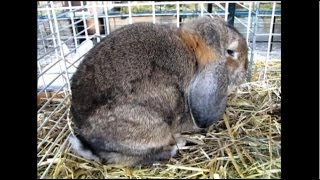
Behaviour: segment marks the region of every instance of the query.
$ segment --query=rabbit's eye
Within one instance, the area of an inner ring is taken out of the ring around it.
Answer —
[[[230,56],[234,57],[234,51],[228,49],[227,52]]]

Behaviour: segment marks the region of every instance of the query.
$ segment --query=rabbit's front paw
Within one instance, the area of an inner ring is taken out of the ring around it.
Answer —
[[[175,156],[177,152],[177,150],[185,146],[186,145],[186,141],[180,134],[176,134],[175,137],[176,143],[177,144],[173,145],[171,152],[171,157]]]

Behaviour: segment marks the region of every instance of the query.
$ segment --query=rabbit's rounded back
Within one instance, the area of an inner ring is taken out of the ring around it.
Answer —
[[[166,83],[175,83],[181,91],[191,78],[195,70],[195,57],[181,41],[178,36],[169,29],[164,26],[155,25],[146,23],[139,23],[126,26],[114,32],[103,40],[91,50],[79,66],[77,71],[72,78],[72,111],[75,116],[76,123],[85,120],[94,109],[102,105],[107,105],[111,107],[125,100],[125,98],[140,87],[143,79],[149,78],[152,76],[157,76],[156,72],[166,72],[166,74],[170,74],[172,78],[166,79]]]

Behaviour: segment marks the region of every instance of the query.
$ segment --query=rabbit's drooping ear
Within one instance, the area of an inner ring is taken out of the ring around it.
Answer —
[[[196,125],[201,128],[207,128],[215,122],[220,119],[225,110],[226,106],[227,98],[227,89],[228,83],[227,70],[225,66],[225,60],[220,60],[218,61],[212,62],[203,67],[193,78],[189,86],[188,99],[189,106],[193,120]]]

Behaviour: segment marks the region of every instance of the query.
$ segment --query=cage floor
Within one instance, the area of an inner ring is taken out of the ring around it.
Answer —
[[[189,135],[197,144],[180,149],[178,155],[168,161],[159,162],[148,168],[144,167],[129,168],[111,165],[105,165],[86,160],[74,154],[70,150],[70,145],[67,139],[71,131],[70,124],[68,120],[68,109],[70,104],[69,95],[54,99],[44,108],[38,114],[38,177],[41,178],[281,178],[281,99],[280,72],[281,62],[269,62],[268,65],[267,81],[261,82],[257,81],[259,74],[264,68],[263,61],[256,63],[252,80],[256,82],[245,83],[237,89],[237,92],[230,95],[228,106],[223,118],[210,128],[208,133]],[[44,126],[42,121],[47,121]]]

